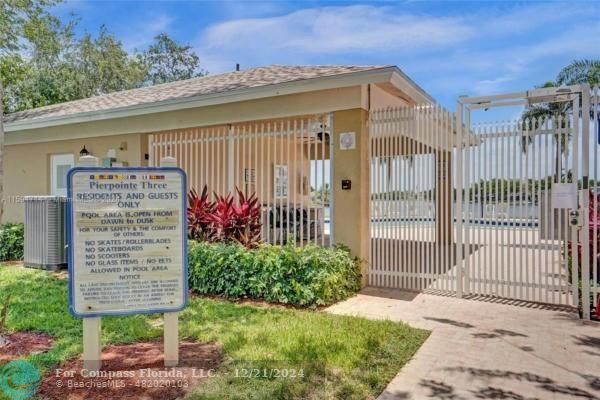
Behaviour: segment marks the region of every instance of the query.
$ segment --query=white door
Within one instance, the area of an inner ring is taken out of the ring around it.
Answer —
[[[70,168],[74,166],[74,154],[60,154],[58,155],[51,155],[50,165],[51,163],[51,195],[66,196],[67,194],[67,174]]]

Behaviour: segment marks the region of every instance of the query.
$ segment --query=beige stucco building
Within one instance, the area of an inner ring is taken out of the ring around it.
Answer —
[[[370,109],[434,103],[431,98],[395,66],[268,66],[126,91],[6,115],[5,193],[4,221],[22,221],[24,212],[21,195],[64,195],[66,186],[65,176],[67,169],[75,164],[83,148],[99,158],[109,158],[113,165],[140,166],[157,165],[160,157],[167,155],[175,156],[188,175],[189,186],[200,190],[205,183],[221,195],[237,186],[256,193],[264,204],[301,204],[303,208],[327,210],[320,218],[321,226],[326,218],[331,220],[329,236],[351,248],[355,255],[367,258],[369,230],[369,151],[368,118]],[[350,188],[342,188],[342,181],[351,183]],[[352,133],[341,140],[341,134]]]

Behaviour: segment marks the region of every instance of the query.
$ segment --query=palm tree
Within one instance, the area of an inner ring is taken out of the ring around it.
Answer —
[[[381,158],[380,161],[386,168],[386,188],[387,194],[391,196],[392,200],[396,196],[400,197],[401,193],[399,188],[397,188],[397,193],[392,192],[392,183],[393,163],[398,161],[398,156],[391,156],[386,158]],[[414,165],[415,155],[404,155],[400,158],[407,160],[411,168]]]
[[[379,166],[381,166],[385,167],[386,177],[386,183],[385,194],[388,195],[391,193],[391,188],[392,168],[392,164],[394,161],[396,157],[395,156],[391,156],[383,157],[385,156],[381,156],[377,159],[379,159]]]
[[[593,60],[583,59],[581,60],[576,60],[561,70],[557,76],[556,83],[558,86],[565,85],[573,85],[587,83],[592,87],[600,85],[600,60]]]
[[[316,203],[323,205],[329,205],[330,203],[331,193],[331,189],[329,183],[324,183],[321,187],[320,189],[313,189],[313,200]]]
[[[561,70],[554,81],[548,81],[539,88],[546,88],[570,85],[584,84],[586,83],[593,87],[600,84],[600,60],[595,60],[583,59],[574,61]],[[561,130],[567,127],[568,115],[571,110],[571,102],[552,102],[550,103],[541,103],[529,107],[522,113],[522,129],[534,133],[547,119],[553,119],[555,124],[560,123]],[[554,138],[558,145],[555,156],[555,178],[560,179],[562,167],[562,157],[566,153],[570,136],[568,135],[555,135]],[[533,139],[533,134],[522,137],[521,148],[525,153]],[[557,149],[560,145],[560,151]]]

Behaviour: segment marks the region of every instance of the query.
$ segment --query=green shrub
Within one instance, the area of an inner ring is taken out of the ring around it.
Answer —
[[[218,244],[202,242],[191,242],[189,250],[189,276],[190,288],[202,294],[218,295],[233,298],[249,297],[275,303],[280,303],[304,306],[328,305],[349,297],[360,289],[360,261],[352,257],[347,249],[341,247],[325,248],[314,246],[296,247],[292,245],[278,246],[264,244],[254,249],[248,249],[238,244]]]
[[[24,225],[21,223],[7,223],[0,226],[0,261],[15,260],[23,260],[24,244]]]

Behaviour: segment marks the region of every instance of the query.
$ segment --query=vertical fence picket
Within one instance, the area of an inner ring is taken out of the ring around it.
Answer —
[[[598,305],[598,287],[599,283],[598,268],[598,227],[597,223],[598,217],[598,157],[600,133],[598,123],[598,88],[592,88],[590,92],[591,115],[592,119],[590,126],[591,130],[590,137],[593,141],[589,146],[590,156],[590,191],[593,195],[591,199],[590,210],[592,216],[589,223],[592,224],[591,229],[591,261],[590,265],[591,269],[591,286],[590,288],[592,300],[592,304]],[[600,310],[596,312],[600,315]]]

